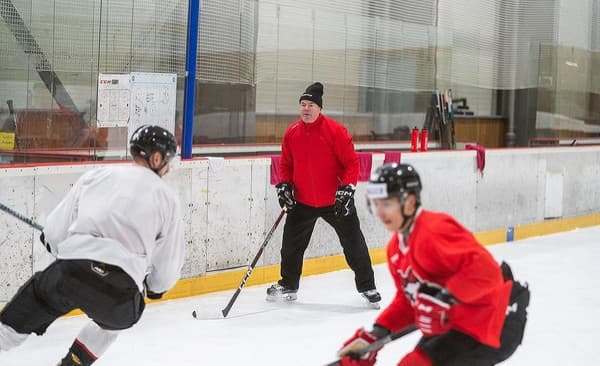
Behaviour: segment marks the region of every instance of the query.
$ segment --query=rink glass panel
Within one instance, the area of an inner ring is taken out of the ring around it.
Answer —
[[[498,0],[423,1],[417,4],[411,1],[308,0],[300,7],[293,1],[201,0],[198,40],[196,92],[193,140],[194,145],[279,143],[287,126],[298,117],[298,97],[307,85],[317,80],[325,83],[324,112],[343,122],[358,142],[408,140],[407,130],[415,126],[422,128],[433,90],[453,89],[454,98],[465,98],[470,111],[476,116],[514,117],[517,146],[527,146],[533,138],[600,137],[600,21],[600,0],[576,3],[565,9],[558,0],[542,4],[535,0],[508,3]],[[163,2],[152,0],[57,0],[49,6],[42,0],[14,0],[3,3],[14,7],[0,24],[0,131],[16,133],[16,149],[0,153],[1,164],[56,161],[127,159],[127,135],[125,127],[99,128],[96,121],[98,73],[148,72],[176,73],[178,82],[175,135],[181,139],[188,3],[182,0]],[[9,99],[14,107],[12,115],[8,107]],[[514,111],[506,106],[512,100]]]

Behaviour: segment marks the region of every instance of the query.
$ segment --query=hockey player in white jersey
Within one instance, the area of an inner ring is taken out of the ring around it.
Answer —
[[[8,303],[0,315],[0,353],[22,343],[30,333],[44,334],[49,325],[59,317],[74,309],[80,308],[92,321],[83,328],[58,366],[89,366],[105,352],[121,330],[132,327],[140,318],[145,307],[144,297],[159,298],[179,280],[184,258],[183,226],[178,198],[172,189],[161,179],[169,170],[169,164],[176,152],[177,144],[173,135],[162,127],[146,125],[136,129],[130,140],[130,150],[135,163],[131,165],[116,165],[93,170],[80,177],[66,196],[48,216],[41,240],[57,259],[44,270],[34,274]]]

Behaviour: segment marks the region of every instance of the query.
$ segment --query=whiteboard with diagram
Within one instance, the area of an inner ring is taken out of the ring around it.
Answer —
[[[126,127],[129,120],[130,108],[130,74],[104,74],[100,73],[98,81],[97,116],[97,127],[101,128],[106,127]]]
[[[130,116],[128,127],[128,139],[139,126],[146,124],[158,125],[174,133],[175,123],[176,100],[177,84],[177,75],[164,73],[143,73],[135,72],[131,74],[131,93]]]
[[[174,133],[175,125],[176,98],[177,86],[177,75],[169,73],[155,73],[133,72],[129,74],[100,74],[98,86],[98,104],[97,123],[98,127],[128,127],[128,140],[132,133],[140,126],[146,124],[158,125]]]

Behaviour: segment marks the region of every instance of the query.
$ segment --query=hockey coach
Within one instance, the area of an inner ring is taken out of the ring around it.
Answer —
[[[354,271],[356,289],[370,303],[376,306],[382,298],[376,289],[371,261],[354,204],[354,194],[359,172],[359,163],[351,136],[342,124],[322,114],[323,100],[323,84],[316,82],[309,86],[299,98],[300,118],[289,126],[284,135],[281,148],[282,152],[280,163],[280,181],[276,186],[280,207],[287,207],[287,215],[284,227],[281,252],[281,279],[267,289],[267,300],[274,301],[281,299],[288,301],[296,300],[303,264],[303,257],[309,243],[316,221],[320,217],[333,227],[338,236],[348,265]]]

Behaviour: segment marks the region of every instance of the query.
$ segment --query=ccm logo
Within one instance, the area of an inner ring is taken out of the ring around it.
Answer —
[[[99,83],[104,85],[109,84],[115,85],[119,83],[119,80],[117,79],[111,79],[109,80],[100,80]]]

